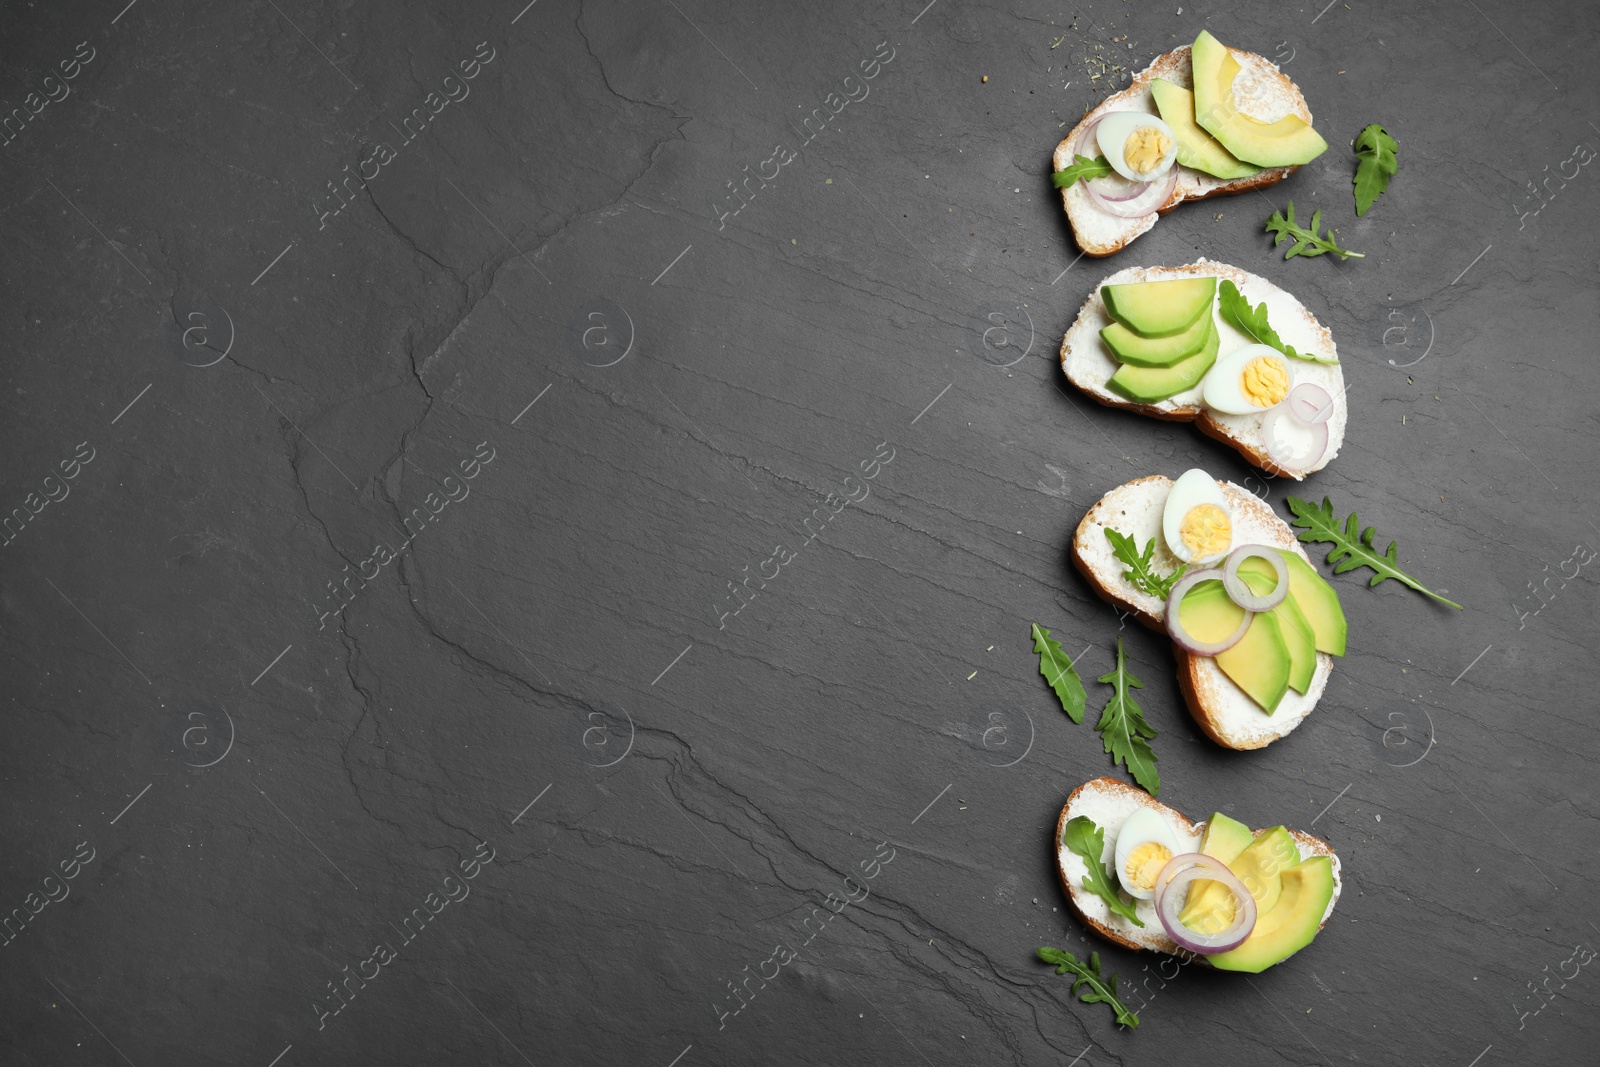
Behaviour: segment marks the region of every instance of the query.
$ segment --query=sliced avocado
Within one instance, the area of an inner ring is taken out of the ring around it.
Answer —
[[[1226,180],[1248,177],[1259,173],[1259,168],[1238,159],[1195,122],[1193,95],[1190,91],[1163,79],[1152,79],[1150,90],[1161,117],[1174,132],[1178,143],[1176,160],[1180,164]]]
[[[1310,628],[1318,651],[1342,657],[1346,650],[1348,627],[1336,590],[1303,558],[1293,550],[1279,549],[1288,566],[1290,578],[1290,594]]]
[[[1215,363],[1219,351],[1220,338],[1214,320],[1205,344],[1199,352],[1168,367],[1144,367],[1125,364],[1119,367],[1108,382],[1111,389],[1130,399],[1147,402],[1159,402],[1193,387],[1199,383]]]
[[[1303,695],[1308,691],[1317,667],[1314,633],[1291,595],[1273,609],[1273,614],[1278,618],[1280,630],[1290,654],[1291,666],[1289,685],[1296,692]]]
[[[1278,620],[1280,631],[1290,655],[1291,663],[1289,685],[1298,693],[1305,694],[1315,673],[1317,652],[1313,631],[1291,594],[1272,609]],[[1254,594],[1263,595],[1272,591],[1276,584],[1276,572],[1269,563],[1259,557],[1249,557],[1239,565],[1239,573]]]
[[[1261,832],[1228,866],[1255,899],[1259,916],[1270,912],[1278,902],[1281,889],[1279,876],[1302,861],[1295,840],[1282,825]]]
[[[1256,901],[1258,917],[1275,907],[1280,893],[1279,873],[1300,862],[1298,849],[1285,827],[1279,826],[1263,832],[1247,843],[1227,865]],[[1233,921],[1236,907],[1232,893],[1221,883],[1208,880],[1195,882],[1179,918],[1183,924],[1199,933],[1215,933],[1228,927]]]
[[[1257,973],[1274,964],[1280,962],[1311,943],[1318,932],[1334,888],[1331,858],[1324,856],[1312,856],[1282,872],[1279,878],[1281,892],[1274,907],[1267,911],[1259,910],[1256,925],[1244,943],[1229,952],[1212,955],[1206,958],[1215,967],[1225,970]]]
[[[1231,864],[1254,840],[1253,833],[1246,825],[1219,812],[1213,814],[1207,823],[1201,840],[1200,851],[1226,864]]]
[[[1291,665],[1290,655],[1276,616],[1270,611],[1255,614],[1244,637],[1237,643],[1215,657],[1216,663],[1229,678],[1268,714],[1273,713],[1287,690]]]
[[[1100,292],[1112,317],[1144,338],[1168,337],[1181,333],[1191,326],[1202,313],[1212,307],[1217,287],[1216,277],[1198,277],[1157,281],[1106,285]]]
[[[1245,611],[1230,598],[1220,580],[1205,580],[1194,585],[1185,595],[1178,608],[1180,621],[1184,630],[1198,642],[1220,641],[1233,633],[1244,619]]]
[[[1290,114],[1272,123],[1261,122],[1239,112],[1233,102],[1232,85],[1241,68],[1230,51],[1207,31],[1202,30],[1192,46],[1195,121],[1238,159],[1263,167],[1286,167],[1308,163],[1327,149],[1327,143],[1310,125],[1296,115]]]
[[[1210,880],[1196,880],[1189,887],[1184,906],[1178,917],[1183,924],[1199,933],[1213,933],[1225,928],[1233,921],[1234,907],[1232,895],[1225,886]],[[1200,852],[1230,865],[1252,842],[1252,832],[1247,826],[1221,813],[1214,813],[1208,821],[1200,843]]]
[[[1143,338],[1121,322],[1114,322],[1100,331],[1100,335],[1117,360],[1123,363],[1144,367],[1169,367],[1199,352],[1205,346],[1214,321],[1212,317],[1202,314],[1180,333],[1167,337]]]

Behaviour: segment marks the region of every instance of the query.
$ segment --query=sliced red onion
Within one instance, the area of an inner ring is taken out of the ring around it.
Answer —
[[[1085,180],[1083,186],[1097,204],[1119,204],[1135,200],[1148,192],[1151,184],[1147,181],[1132,181],[1114,173]],[[1104,158],[1094,134],[1101,120],[1097,119],[1089,128],[1072,150],[1074,157],[1081,154],[1090,159]]]
[[[1235,632],[1220,641],[1206,642],[1193,637],[1182,626],[1179,609],[1183,598],[1187,592],[1202,581],[1223,579],[1225,573],[1219,568],[1210,568],[1184,575],[1173,587],[1165,609],[1165,623],[1167,632],[1173,641],[1189,653],[1204,656],[1214,656],[1232,647],[1242,639],[1249,627],[1253,613],[1245,609],[1243,618]]]
[[[1202,852],[1175,856],[1163,869],[1156,882],[1156,912],[1168,935],[1183,948],[1202,955],[1218,954],[1238,947],[1249,937],[1256,923],[1257,907],[1254,897],[1223,862]],[[1213,934],[1200,933],[1183,924],[1177,917],[1185,901],[1187,888],[1195,881],[1214,881],[1223,884],[1235,897],[1234,919],[1228,928]]]
[[[1285,472],[1305,471],[1315,467],[1327,453],[1331,439],[1327,421],[1310,424],[1300,419],[1285,405],[1280,405],[1267,412],[1263,420],[1261,432],[1265,451],[1272,463]]]
[[[1086,184],[1086,189],[1093,194],[1097,202],[1121,204],[1135,200],[1148,192],[1151,182],[1147,181],[1132,182],[1114,173],[1090,179]]]
[[[1320,385],[1312,382],[1306,382],[1292,388],[1284,400],[1288,408],[1302,423],[1313,425],[1327,422],[1331,417],[1335,403],[1330,393]]]
[[[1099,124],[1105,116],[1102,115],[1087,126],[1070,147],[1068,155],[1074,159],[1079,155],[1083,155],[1091,160],[1100,156],[1095,138],[1095,134]],[[1090,151],[1083,151],[1088,147]],[[1073,160],[1069,159],[1069,163]]]
[[[1111,214],[1125,218],[1136,218],[1153,214],[1167,203],[1176,185],[1178,174],[1176,164],[1165,175],[1150,182],[1142,193],[1128,200],[1118,201],[1109,199],[1097,191],[1092,180],[1086,187],[1086,192],[1099,208]]]
[[[1282,603],[1289,593],[1289,578],[1287,565],[1280,553],[1272,547],[1256,544],[1241,546],[1233,550],[1225,561],[1223,569],[1223,585],[1232,600],[1248,612],[1268,611]],[[1275,570],[1277,581],[1273,591],[1259,596],[1254,594],[1238,572],[1239,565],[1251,557],[1265,559]]]

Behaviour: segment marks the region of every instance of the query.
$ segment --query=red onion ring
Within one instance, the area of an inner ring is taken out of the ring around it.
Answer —
[[[1234,549],[1226,559],[1223,569],[1223,585],[1231,599],[1239,606],[1249,612],[1270,611],[1284,601],[1289,593],[1289,577],[1287,565],[1280,553],[1272,547],[1256,544],[1248,544]],[[1277,583],[1272,592],[1258,596],[1252,592],[1245,581],[1238,573],[1239,566],[1247,559],[1252,557],[1265,559],[1276,571]]]
[[[1178,176],[1177,165],[1173,164],[1163,177],[1155,179],[1149,183],[1143,193],[1128,200],[1120,201],[1110,200],[1095,189],[1092,181],[1086,187],[1086,191],[1097,206],[1108,213],[1125,218],[1137,218],[1153,214],[1166,204],[1175,189]]]
[[[1087,158],[1093,159],[1100,155],[1094,136],[1098,126],[1105,116],[1102,115],[1087,126],[1069,148],[1069,164],[1079,155],[1083,155]],[[1089,152],[1082,151],[1085,147],[1092,145],[1096,146]]]
[[[1162,870],[1156,882],[1156,912],[1168,935],[1182,948],[1203,955],[1217,954],[1239,947],[1250,935],[1257,921],[1257,907],[1254,897],[1222,861],[1202,853],[1190,853],[1174,857]],[[1229,927],[1214,934],[1202,934],[1183,924],[1177,917],[1190,883],[1201,880],[1220,882],[1232,892],[1236,902],[1234,918]]]
[[[1253,613],[1247,608],[1236,631],[1220,641],[1206,642],[1196,638],[1183,628],[1180,618],[1180,606],[1183,598],[1188,591],[1201,581],[1222,579],[1225,573],[1219,568],[1211,568],[1184,575],[1173,587],[1165,609],[1165,625],[1169,637],[1188,653],[1205,656],[1214,656],[1234,646],[1243,638],[1253,618]]]
[[[1283,404],[1266,412],[1261,429],[1264,450],[1274,465],[1286,472],[1304,471],[1313,468],[1323,459],[1331,443],[1330,432],[1326,421],[1309,424],[1299,418]],[[1298,435],[1302,439],[1295,442],[1288,434]]]
[[[1072,151],[1070,155],[1075,158],[1081,155],[1092,160],[1100,154],[1098,144],[1094,139],[1094,131],[1098,130],[1100,121],[1107,115],[1102,115],[1083,129],[1083,133],[1078,134],[1078,139],[1072,143]],[[1089,146],[1096,146],[1088,152],[1082,149]]]
[[[1084,186],[1098,202],[1117,204],[1122,204],[1135,200],[1148,192],[1151,182],[1131,182],[1114,173],[1090,179]]]
[[[1291,412],[1303,423],[1310,425],[1327,422],[1331,417],[1335,403],[1330,393],[1320,385],[1310,382],[1306,382],[1292,388],[1285,398],[1286,404]]]

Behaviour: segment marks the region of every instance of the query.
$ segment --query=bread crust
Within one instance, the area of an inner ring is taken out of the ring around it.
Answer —
[[[1086,913],[1080,905],[1080,896],[1093,896],[1073,884],[1062,861],[1063,839],[1070,812],[1082,794],[1091,789],[1122,795],[1130,794],[1142,806],[1155,810],[1191,835],[1198,835],[1204,830],[1205,822],[1195,822],[1141,790],[1108,776],[1102,776],[1083,783],[1071,792],[1058,817],[1053,845],[1056,871],[1070,910],[1077,919],[1100,936],[1121,946],[1135,951],[1150,950],[1175,955],[1180,948],[1162,931],[1153,937],[1157,944],[1146,945],[1136,941]],[[1342,873],[1336,852],[1326,841],[1301,831],[1288,830],[1302,855],[1326,855],[1334,860],[1336,873],[1335,892],[1329,908],[1330,915],[1342,890]],[[1329,916],[1325,915],[1318,931],[1325,927]],[[1265,830],[1252,830],[1253,836],[1258,836]],[[1172,948],[1163,948],[1158,942],[1164,942]],[[1206,957],[1198,956],[1203,963]]]
[[[1241,741],[1229,738],[1222,733],[1208,701],[1203,695],[1197,668],[1196,658],[1174,643],[1172,650],[1176,661],[1176,679],[1187,708],[1195,722],[1212,741],[1222,746],[1240,751],[1248,751],[1265,747],[1275,738]]]
[[[1183,45],[1155,58],[1149,66],[1134,76],[1129,87],[1109,97],[1086,113],[1052,153],[1052,170],[1062,170],[1072,162],[1069,148],[1089,123],[1129,102],[1142,104],[1149,95],[1149,82],[1158,77],[1192,89],[1191,45]],[[1180,169],[1180,179],[1168,201],[1156,209],[1155,216],[1163,216],[1185,202],[1264,189],[1281,182],[1300,167],[1263,168],[1257,175],[1224,181],[1185,167]],[[1103,242],[1086,236],[1080,223],[1092,217],[1116,218],[1096,208],[1083,192],[1072,187],[1061,190],[1062,200],[1080,250],[1089,257],[1102,258],[1116,253],[1154,226],[1154,216],[1124,220],[1117,238]],[[1239,63],[1242,71],[1267,84],[1267,94],[1288,102],[1288,111],[1311,123],[1312,116],[1300,90],[1270,61],[1260,55],[1229,47],[1229,51]],[[1197,176],[1193,182],[1182,181],[1183,176]]]

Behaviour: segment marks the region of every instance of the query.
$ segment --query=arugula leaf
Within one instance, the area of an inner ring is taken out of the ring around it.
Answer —
[[[1285,344],[1268,322],[1266,302],[1254,308],[1231,280],[1223,279],[1219,291],[1219,309],[1224,319],[1258,343],[1268,345],[1289,357],[1317,363],[1337,365],[1337,359],[1297,351],[1293,346]]]
[[[1106,526],[1104,532],[1117,559],[1129,567],[1122,577],[1136,588],[1164,602],[1170,595],[1172,587],[1183,575],[1187,565],[1181,565],[1177,571],[1169,575],[1160,575],[1153,568],[1154,538],[1147,542],[1142,552],[1138,549],[1136,540]]]
[[[1084,720],[1086,701],[1086,692],[1070,658],[1066,654],[1058,642],[1050,638],[1050,631],[1043,629],[1035,622],[1032,626],[1034,650],[1039,656],[1039,670],[1054,690],[1064,711],[1074,723],[1081,724]]]
[[[1113,1008],[1117,1023],[1135,1030],[1140,1022],[1138,1015],[1127,1008],[1117,997],[1118,975],[1102,976],[1098,952],[1092,953],[1087,964],[1078,960],[1071,952],[1042,945],[1036,950],[1039,958],[1045,963],[1056,966],[1056,974],[1063,975],[1070,973],[1075,977],[1070,991],[1083,1003],[1107,1003]],[[1080,987],[1088,987],[1080,994]]]
[[[1103,158],[1090,159],[1084,156],[1074,154],[1075,162],[1064,169],[1053,173],[1052,180],[1055,187],[1065,189],[1080,180],[1086,180],[1109,175],[1113,172],[1110,164]]]
[[[1375,587],[1385,580],[1392,578],[1437,601],[1460,610],[1462,606],[1431,591],[1399,568],[1396,543],[1392,541],[1384,553],[1378,554],[1373,542],[1376,527],[1369,526],[1361,532],[1357,513],[1351,512],[1341,531],[1329,498],[1325,497],[1321,508],[1295,497],[1287,497],[1287,503],[1296,516],[1291,525],[1304,531],[1297,536],[1300,541],[1308,543],[1321,542],[1336,545],[1328,554],[1326,563],[1335,564],[1333,573],[1340,574],[1364,566],[1370,567],[1375,573],[1369,582],[1369,587]]]
[[[1310,221],[1309,229],[1300,227],[1296,222],[1294,204],[1290,201],[1284,215],[1274,210],[1265,227],[1265,231],[1275,234],[1274,247],[1286,239],[1294,239],[1294,243],[1284,256],[1286,260],[1295,256],[1318,256],[1330,252],[1339,255],[1341,259],[1364,258],[1364,254],[1343,249],[1338,246],[1331,235],[1325,236],[1318,233],[1321,226],[1321,210],[1316,211]]]
[[[1103,829],[1087,816],[1079,816],[1069,820],[1064,831],[1062,843],[1083,860],[1087,868],[1082,888],[1101,898],[1112,912],[1126,918],[1141,928],[1145,925],[1136,915],[1136,905],[1123,899],[1118,890],[1116,874],[1102,862],[1105,846]]]
[[[1352,146],[1359,160],[1353,183],[1358,217],[1363,216],[1386,189],[1390,178],[1398,171],[1397,153],[1398,144],[1380,124],[1368,124],[1360,133]]]
[[[1113,757],[1114,763],[1123,763],[1137,783],[1153,796],[1159,795],[1160,778],[1155,766],[1157,759],[1148,741],[1159,735],[1146,721],[1142,709],[1130,692],[1130,688],[1142,688],[1142,683],[1127,671],[1122,641],[1118,637],[1116,668],[1096,680],[1114,686],[1114,692],[1104,709],[1096,728],[1101,734],[1105,751]]]

